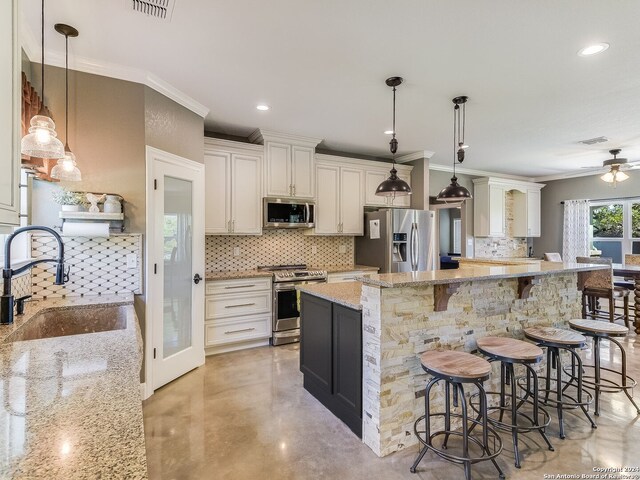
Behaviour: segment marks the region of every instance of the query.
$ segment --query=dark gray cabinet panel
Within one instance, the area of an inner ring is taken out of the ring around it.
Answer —
[[[362,437],[362,328],[361,312],[303,293],[301,297],[301,328],[300,369],[304,376],[304,388],[308,391],[347,425],[357,436]]]

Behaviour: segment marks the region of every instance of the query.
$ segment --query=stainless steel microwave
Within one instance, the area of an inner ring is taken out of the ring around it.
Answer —
[[[315,215],[315,202],[288,198],[274,198],[268,197],[264,198],[263,215],[264,220],[263,227],[268,229],[283,228],[313,228]]]

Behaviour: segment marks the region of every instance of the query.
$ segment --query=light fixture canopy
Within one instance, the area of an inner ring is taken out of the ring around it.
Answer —
[[[466,154],[465,151],[468,147],[464,142],[466,122],[466,108],[467,96],[458,96],[453,99],[454,107],[454,126],[453,130],[454,136],[454,150],[453,173],[450,184],[441,190],[437,196],[437,200],[446,202],[455,201],[462,201],[472,198],[471,193],[463,186],[459,184],[455,173],[456,163],[463,163]]]
[[[41,98],[42,104],[39,112],[30,121],[29,133],[21,139],[21,153],[28,156],[40,158],[50,158],[54,159],[63,158],[65,154],[62,142],[58,139],[53,120],[47,115],[44,107],[45,95],[45,45],[44,26],[45,2],[42,0],[41,5]]]
[[[72,152],[68,144],[69,129],[68,128],[68,119],[69,115],[68,110],[68,41],[69,37],[77,37],[79,33],[74,27],[64,24],[55,24],[54,27],[57,32],[65,36],[65,130],[66,142],[64,146],[64,157],[58,160],[57,164],[52,168],[51,177],[62,181],[82,181],[81,172],[77,166],[76,157]]]
[[[391,197],[411,195],[412,191],[408,183],[401,179],[397,175],[397,171],[395,167],[395,156],[398,146],[398,142],[396,138],[396,127],[395,123],[396,109],[396,87],[403,83],[403,78],[398,76],[388,78],[385,82],[387,86],[392,87],[393,93],[393,127],[391,131],[386,131],[385,134],[391,134],[392,138],[389,144],[393,162],[389,177],[380,184],[377,188],[375,194],[379,196],[387,196]]]

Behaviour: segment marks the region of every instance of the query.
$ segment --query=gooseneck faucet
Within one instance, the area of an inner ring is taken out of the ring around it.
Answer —
[[[6,240],[4,266],[2,273],[3,281],[3,291],[0,297],[0,324],[9,324],[13,323],[14,311],[14,298],[11,292],[11,287],[12,277],[21,273],[40,263],[51,262],[56,264],[55,285],[62,285],[69,280],[69,269],[65,273],[64,264],[64,247],[61,236],[57,232],[51,228],[43,226],[27,226],[15,230]],[[58,255],[56,259],[37,259],[17,269],[13,270],[10,265],[11,261],[11,245],[14,238],[20,234],[29,231],[43,231],[49,233],[56,239],[58,246]]]

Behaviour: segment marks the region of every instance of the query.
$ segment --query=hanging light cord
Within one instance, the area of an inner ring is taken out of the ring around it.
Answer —
[[[69,138],[68,121],[69,116],[68,113],[68,72],[69,68],[68,63],[68,35],[65,35],[65,146],[65,150],[69,149],[68,146],[68,136]]]
[[[44,97],[45,75],[45,62],[44,43],[45,27],[44,29],[45,20],[44,22],[45,8],[45,0],[42,0],[41,5],[41,93],[42,109],[44,109]]]
[[[453,140],[454,146],[453,153],[454,151],[453,173],[453,177],[456,177],[455,171],[457,160],[457,155],[458,143],[457,141],[458,137],[457,132],[459,129],[459,106],[456,104],[454,108],[453,131]]]

